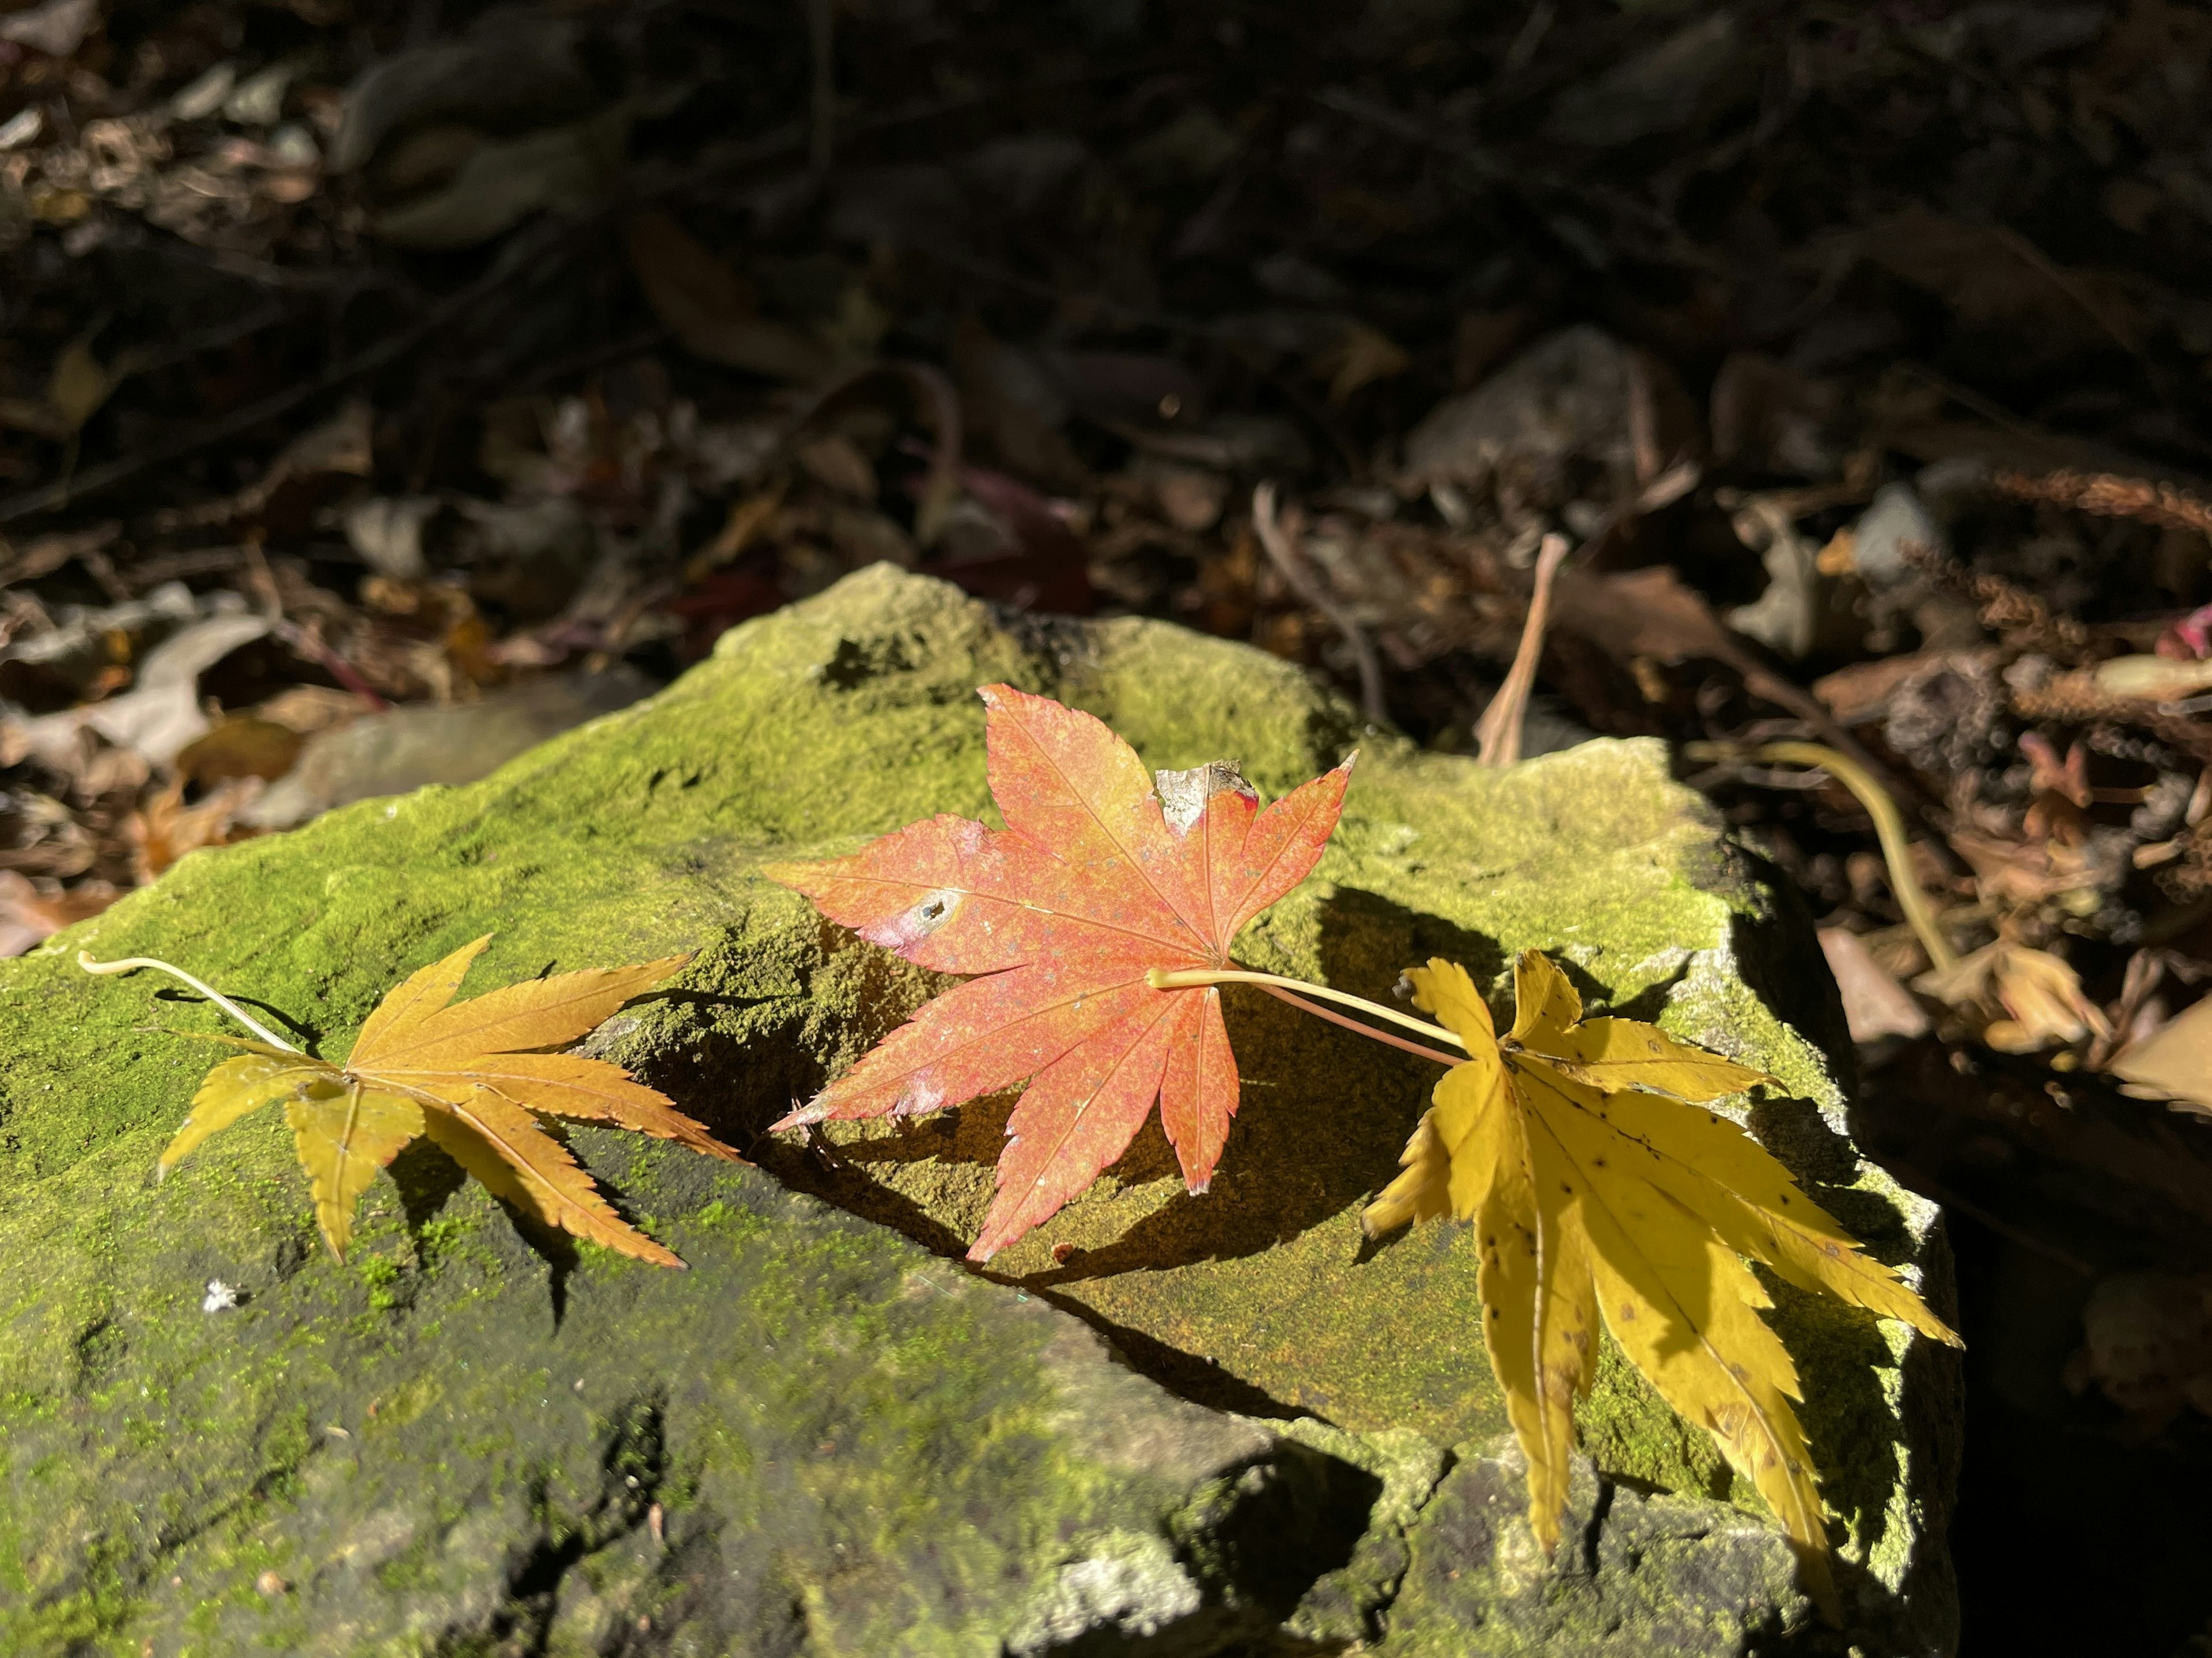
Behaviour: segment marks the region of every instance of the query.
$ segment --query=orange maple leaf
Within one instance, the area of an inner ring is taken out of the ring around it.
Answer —
[[[940,995],[781,1126],[944,1109],[1028,1079],[999,1165],[997,1195],[969,1258],[981,1262],[1052,1216],[1126,1150],[1157,1101],[1190,1192],[1206,1190],[1237,1106],[1239,1084],[1215,986],[1156,989],[1148,973],[1231,968],[1230,944],[1243,926],[1297,885],[1312,868],[1339,817],[1351,760],[1262,811],[1256,794],[1225,764],[1159,775],[1159,793],[1132,748],[1095,717],[1002,684],[984,687],[989,786],[1008,827],[1003,832],[948,814],[910,825],[841,860],[769,866],[769,877],[806,894],[827,916],[924,968],[983,975]]]

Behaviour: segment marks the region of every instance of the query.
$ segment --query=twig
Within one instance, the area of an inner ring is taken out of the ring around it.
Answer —
[[[1547,192],[1600,208],[1643,230],[1659,244],[1647,252],[1661,252],[1678,265],[1717,275],[1732,274],[1724,262],[1695,243],[1664,212],[1620,189],[1577,182],[1566,175],[1502,155],[1471,139],[1436,130],[1399,112],[1339,87],[1305,95],[1315,103],[1335,113],[1444,155],[1463,166],[1484,185],[1508,190],[1542,214],[1542,196]]]
[[[1516,653],[1505,679],[1484,713],[1477,728],[1479,762],[1486,767],[1508,767],[1519,762],[1522,725],[1542,651],[1554,579],[1570,549],[1565,537],[1553,533],[1544,536],[1535,563],[1534,589]]]
[[[1361,687],[1363,711],[1370,722],[1379,726],[1389,722],[1379,659],[1372,644],[1353,618],[1327,592],[1305,565],[1290,535],[1277,519],[1275,484],[1270,479],[1255,486],[1253,499],[1253,524],[1261,543],[1284,580],[1304,602],[1322,614],[1347,641],[1355,656]]]
[[[2007,226],[1994,226],[1995,239],[2068,298],[2126,354],[2140,358],[2142,355],[2141,345],[2120,327],[2075,275],[2057,264],[2031,240]]]
[[[1171,970],[1154,968],[1146,975],[1146,982],[1154,989],[1190,988],[1230,983],[1250,984],[1309,1014],[1372,1040],[1450,1067],[1465,1062],[1464,1054],[1451,1054],[1375,1029],[1306,999],[1310,996],[1323,998],[1466,1048],[1466,1043],[1457,1034],[1356,996],[1325,987],[1270,974],[1239,969]]]
[[[365,703],[373,714],[388,712],[390,705],[344,657],[319,635],[319,632],[282,616],[271,625],[274,635],[295,653],[318,663],[346,689]]]
[[[1355,1020],[1314,1003],[1296,993],[1274,986],[1262,986],[1267,993],[1312,1016],[1354,1031],[1372,1040],[1448,1066],[1454,1066],[1467,1062],[1460,1056],[1443,1053],[1365,1026]]]

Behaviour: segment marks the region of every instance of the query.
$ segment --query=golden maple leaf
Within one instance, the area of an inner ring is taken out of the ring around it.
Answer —
[[[1442,1078],[1402,1157],[1404,1169],[1362,1215],[1370,1236],[1413,1220],[1449,1214],[1474,1223],[1486,1344],[1528,1466],[1531,1525],[1547,1553],[1556,1545],[1573,1440],[1572,1401],[1592,1381],[1600,1315],[1622,1351],[1681,1417],[1705,1428],[1774,1511],[1798,1552],[1809,1591],[1832,1621],[1837,1611],[1820,1502],[1803,1432],[1790,1405],[1802,1395],[1792,1358],[1757,1311],[1771,1302],[1741,1257],[1749,1256],[1801,1288],[1825,1291],[1956,1345],[1960,1340],[1891,1269],[1860,1253],[1856,1242],[1801,1192],[1787,1169],[1708,1102],[1775,1079],[1631,1019],[1583,1019],[1580,999],[1555,963],[1532,950],[1516,961],[1516,1020],[1502,1040],[1466,969],[1438,958],[1410,972],[1417,1003],[1461,1038],[1471,1056]]]
[[[321,1235],[343,1260],[359,1194],[410,1140],[425,1134],[494,1193],[550,1225],[645,1260],[681,1267],[678,1257],[622,1221],[562,1145],[540,1127],[538,1115],[615,1123],[734,1161],[738,1155],[614,1063],[544,1050],[577,1041],[627,1001],[663,981],[690,960],[684,955],[622,968],[574,972],[507,987],[454,1005],[452,998],[489,935],[417,971],[386,996],[363,1025],[346,1062],[338,1066],[270,1042],[216,1037],[248,1051],[213,1067],[194,1097],[189,1114],[158,1161],[161,1175],[206,1139],[264,1105],[282,1100],[310,1181]]]

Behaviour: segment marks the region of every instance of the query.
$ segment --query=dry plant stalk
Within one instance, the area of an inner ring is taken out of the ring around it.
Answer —
[[[1486,710],[1477,730],[1480,762],[1485,766],[1504,767],[1518,762],[1526,709],[1541,654],[1556,574],[1571,549],[1565,537],[1554,533],[1544,537],[1535,564],[1534,587],[1522,635],[1507,676]]]
[[[2100,516],[2130,518],[2167,528],[2192,531],[2212,538],[2212,505],[2171,483],[2062,468],[2039,477],[2013,471],[1997,471],[1991,480],[1996,489],[2014,499],[2058,506]]]

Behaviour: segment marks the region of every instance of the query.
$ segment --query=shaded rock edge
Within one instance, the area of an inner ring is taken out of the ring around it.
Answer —
[[[1156,1133],[1024,1249],[1000,1286],[935,1254],[957,1254],[986,1199],[1006,1101],[810,1148],[758,1138],[935,988],[928,977],[826,926],[757,877],[762,859],[842,849],[936,811],[988,814],[975,684],[1002,677],[1098,711],[1150,765],[1231,758],[1273,793],[1363,748],[1345,824],[1316,879],[1239,946],[1255,963],[1374,994],[1437,950],[1496,980],[1519,947],[1559,955],[1593,1004],[1660,1022],[1764,1066],[1790,1096],[1753,1108],[1752,1126],[1885,1258],[1917,1270],[1939,1309],[1949,1293],[1941,1230],[1926,1206],[1856,1157],[1833,990],[1783,888],[1723,835],[1652,744],[1597,743],[1500,774],[1360,730],[1356,714],[1299,674],[1247,650],[1158,624],[1005,622],[950,588],[882,568],[726,636],[714,659],[653,701],[545,745],[484,782],[335,812],[294,835],[194,857],[162,883],[0,974],[0,1632],[24,1650],[223,1650],[227,1631],[275,1633],[318,1574],[354,1574],[356,1614],[317,1615],[317,1650],[1518,1650],[1541,1621],[1491,1569],[1449,1560],[1475,1533],[1443,1525],[1470,1467],[1510,1463],[1452,1228],[1363,1252],[1356,1208],[1391,1169],[1428,1084],[1419,1064],[1232,1004],[1247,1099],[1213,1193],[1179,1192]],[[148,1184],[153,1154],[179,1117],[207,1050],[162,1030],[216,1026],[143,983],[86,981],[70,955],[162,954],[336,1041],[402,972],[489,928],[498,931],[474,987],[695,946],[679,988],[609,1022],[595,1045],[747,1145],[775,1175],[725,1169],[661,1147],[580,1130],[571,1138],[631,1215],[694,1263],[662,1274],[529,1235],[432,1154],[403,1157],[343,1267],[318,1254],[280,1123],[248,1123]],[[979,1322],[924,1361],[868,1309],[967,1297],[1043,1316],[1048,1297],[1103,1332],[1176,1394],[1247,1416],[1257,1438],[1212,1473],[1176,1485],[1100,1472],[1057,1440],[1059,1382],[1003,1398],[986,1389],[985,1425],[1022,1420],[1077,1474],[961,1550],[979,1524],[928,1461],[856,1466],[853,1439],[781,1487],[806,1488],[799,1521],[702,1448],[794,1457],[830,1373],[887,1424],[906,1421],[936,1363],[1012,1338]],[[1807,1423],[1838,1514],[1853,1636],[1863,1651],[1948,1650],[1956,1615],[1942,1544],[1957,1448],[1954,1373],[1939,1352],[1850,1313],[1783,1294],[1777,1321],[1808,1378]],[[1653,1502],[1703,1515],[1713,1538],[1778,1540],[1699,1436],[1685,1430],[1610,1351],[1582,1418],[1600,1540]],[[1559,1567],[1538,1599],[1595,1595],[1592,1627],[1648,1628],[1658,1650],[1820,1649],[1788,1576],[1655,1568],[1632,1581]],[[872,1518],[871,1480],[890,1484],[964,1588],[860,1597],[892,1622],[849,1627],[832,1542],[908,1535]],[[710,1531],[735,1559],[678,1610],[665,1572],[639,1563]],[[822,1237],[907,1254],[856,1278],[781,1280]],[[1274,1514],[1265,1572],[1206,1540]],[[403,1526],[370,1500],[420,1486],[456,1508]],[[764,1305],[812,1337],[764,1378]],[[774,1243],[702,1246],[726,1216],[771,1215]],[[398,1410],[412,1449],[361,1472],[368,1445]],[[600,1344],[608,1370],[520,1385]],[[204,1278],[246,1291],[237,1313],[199,1311]],[[606,1470],[657,1442],[653,1479]],[[1661,1636],[1662,1585],[1692,1643]]]

